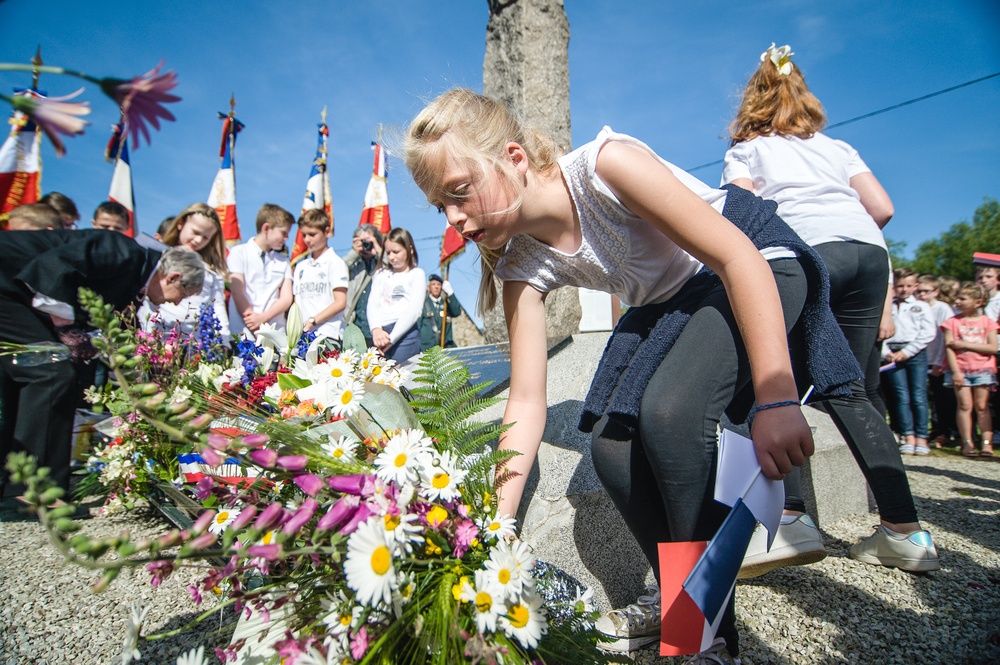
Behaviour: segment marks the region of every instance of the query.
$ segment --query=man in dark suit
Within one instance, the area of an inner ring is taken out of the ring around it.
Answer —
[[[462,308],[450,285],[435,274],[431,274],[428,279],[427,291],[419,324],[421,350],[425,351],[435,346],[441,346],[445,348],[457,347],[452,336],[452,319],[462,314]],[[442,327],[444,323],[444,341],[442,341]],[[445,324],[445,311],[447,311],[447,321]]]
[[[120,311],[144,293],[153,303],[176,302],[201,290],[205,268],[197,254],[184,248],[150,249],[118,233],[103,230],[57,231],[12,231],[0,233],[0,341],[17,343],[54,342],[83,339],[79,332],[67,336],[67,331],[88,325],[88,315],[79,304],[78,291],[81,286],[94,291]],[[17,357],[0,357],[0,467],[11,452],[26,451],[52,470],[51,479],[66,489],[69,485],[72,428],[77,385],[72,363],[67,360],[34,365],[17,362]],[[5,504],[24,489],[7,482],[7,470],[0,470],[0,493]]]

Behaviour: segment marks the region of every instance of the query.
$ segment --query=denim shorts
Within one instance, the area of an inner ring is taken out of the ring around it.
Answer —
[[[997,384],[996,375],[992,372],[986,371],[978,373],[964,375],[964,386],[969,387],[977,387],[992,386]],[[943,381],[944,387],[953,387],[953,374],[949,371],[945,371]]]

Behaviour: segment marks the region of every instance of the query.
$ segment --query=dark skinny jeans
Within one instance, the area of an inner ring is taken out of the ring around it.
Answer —
[[[853,454],[874,495],[881,519],[891,523],[906,523],[919,521],[896,440],[884,417],[871,403],[864,384],[859,381],[851,385],[851,396],[824,402],[825,407]],[[876,340],[888,286],[888,264],[886,251],[877,246],[853,241],[823,243],[814,248],[824,260],[830,274],[831,288],[831,308],[855,356],[867,373],[873,371],[868,365]],[[804,511],[799,469],[795,469],[785,477],[786,509]]]
[[[752,400],[752,390],[743,390],[751,381],[746,353],[724,288],[720,285],[704,299],[651,379],[640,405],[638,435],[631,438],[616,421],[603,417],[593,429],[592,456],[597,474],[659,579],[657,542],[710,541],[731,509],[714,501],[716,455],[720,417],[737,400]],[[793,258],[769,262],[782,300],[787,330],[797,322],[805,300],[807,285],[800,263]],[[731,597],[718,634],[725,639],[731,655],[738,656],[738,642],[733,601]],[[735,407],[745,411],[748,404]]]

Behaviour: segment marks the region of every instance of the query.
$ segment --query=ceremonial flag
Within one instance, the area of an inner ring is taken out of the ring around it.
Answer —
[[[15,111],[9,121],[11,128],[10,133],[0,149],[0,228],[5,228],[11,210],[19,205],[37,202],[41,195],[41,133],[29,117],[19,111]],[[15,94],[26,95],[38,94],[31,90],[19,90]]]
[[[466,240],[454,227],[448,225],[443,235],[441,253],[439,262],[442,266],[446,265],[463,251],[464,252]]]
[[[131,171],[127,141],[127,134],[124,130],[123,123],[113,125],[113,133],[106,150],[106,157],[107,161],[115,160],[115,165],[109,193],[109,200],[121,204],[128,212],[128,227],[125,233],[128,237],[135,237],[136,230],[135,205]]]
[[[306,190],[302,206],[302,213],[314,209],[323,209],[332,223],[333,217],[332,202],[327,167],[328,141],[329,130],[325,122],[326,109],[322,113],[323,121],[318,126],[318,141],[316,153],[307,183]],[[301,229],[298,229],[291,256],[293,264],[305,256],[308,251],[302,237]]]
[[[238,244],[241,240],[236,204],[235,166],[234,153],[237,134],[244,128],[244,124],[237,119],[234,114],[235,101],[232,97],[230,101],[231,109],[229,114],[218,113],[218,117],[224,120],[220,150],[221,165],[217,174],[207,201],[216,211],[219,216],[227,246]]]
[[[376,227],[383,235],[391,229],[386,182],[387,168],[383,149],[379,142],[373,142],[374,158],[373,172],[366,192],[363,209],[360,218],[359,225],[370,224]]]

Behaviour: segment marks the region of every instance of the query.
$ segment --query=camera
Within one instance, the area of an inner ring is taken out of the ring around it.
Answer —
[[[362,240],[361,243],[362,249],[367,252],[372,252],[374,248],[374,243],[369,240]]]

